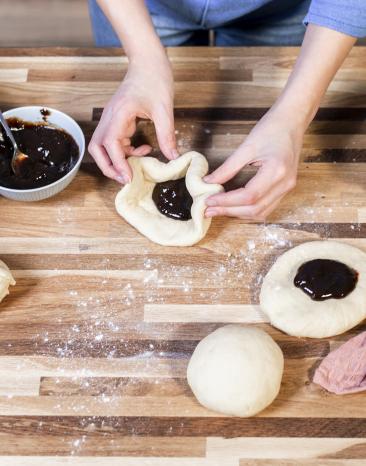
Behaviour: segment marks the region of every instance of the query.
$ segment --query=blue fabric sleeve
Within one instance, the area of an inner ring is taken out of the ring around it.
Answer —
[[[308,13],[304,20],[305,25],[310,23],[330,28],[354,37],[366,37],[366,0],[313,0]]]

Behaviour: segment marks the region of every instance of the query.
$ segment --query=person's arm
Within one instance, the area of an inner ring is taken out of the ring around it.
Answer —
[[[122,83],[103,111],[102,117],[89,145],[89,151],[102,171],[105,175],[122,183],[127,183],[131,181],[132,173],[126,158],[131,155],[140,156],[148,154],[151,150],[151,146],[145,145],[136,148],[131,145],[131,138],[136,129],[136,117],[151,119],[154,123],[160,148],[164,155],[169,159],[176,158],[178,154],[176,147],[173,112],[173,100],[174,96],[172,70],[165,51],[155,31],[148,11],[143,0],[97,0],[100,6],[112,24],[122,43],[129,60],[129,66],[128,71]]]
[[[298,162],[304,133],[318,110],[321,100],[334,76],[355,43],[355,38],[327,28],[310,24],[307,29],[299,57],[283,91],[274,105],[255,126],[241,146],[214,172],[205,178],[210,183],[224,183],[232,178],[245,166],[252,165],[260,167],[257,174],[242,188],[230,192],[214,195],[207,200],[206,216],[211,217],[219,215],[234,216],[250,220],[264,220],[274,209],[285,194],[295,186]]]

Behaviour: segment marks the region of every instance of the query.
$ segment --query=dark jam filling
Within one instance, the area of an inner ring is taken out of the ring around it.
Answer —
[[[298,287],[312,299],[318,301],[326,300],[331,298],[338,299],[345,297],[355,289],[358,279],[358,273],[344,263],[337,261],[325,259],[316,259],[307,262],[300,266],[294,279],[294,285]]]
[[[191,209],[193,200],[186,187],[185,178],[182,178],[177,180],[173,180],[156,184],[153,191],[152,198],[158,210],[165,216],[178,220],[186,221],[191,219]]]
[[[10,117],[7,121],[21,152],[25,153],[29,158],[24,160],[19,163],[19,174],[15,175],[11,169],[12,147],[10,141],[4,133],[0,131],[0,186],[15,189],[29,189],[36,188],[48,185],[56,181],[66,175],[73,168],[77,161],[79,156],[79,148],[72,136],[65,131],[45,122],[39,123],[33,123]]]

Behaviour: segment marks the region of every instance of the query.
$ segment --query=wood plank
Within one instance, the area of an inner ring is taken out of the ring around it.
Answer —
[[[123,341],[135,340],[164,341],[169,342],[173,340],[198,341],[224,324],[219,322],[213,323],[149,323],[138,321],[131,321],[127,322],[116,319],[111,327],[103,326],[103,330],[107,339],[119,339]],[[36,342],[46,344],[45,339],[57,340],[61,335],[65,336],[74,330],[78,334],[78,338],[82,340],[90,336],[90,322],[78,322],[75,327],[67,323],[51,321],[27,322],[21,320],[10,324],[0,323],[0,341],[7,341],[9,337],[9,329],[13,330],[11,337],[12,341],[24,345],[35,340],[36,334]],[[325,355],[326,353],[311,352],[312,347],[316,351],[329,347],[334,342],[340,343],[357,334],[366,330],[366,322],[343,334],[336,336],[331,339],[317,340],[300,339],[286,335],[268,324],[253,324],[254,326],[262,329],[268,333],[278,342],[287,341],[294,351],[298,346],[299,354],[309,356]],[[308,349],[303,353],[306,344]]]
[[[167,48],[168,55],[174,60],[178,59],[191,60],[194,56],[198,61],[202,58],[221,59],[225,58],[229,60],[232,56],[236,60],[249,60],[253,57],[266,61],[274,58],[279,59],[295,57],[298,53],[299,47],[270,47],[266,46],[250,47],[212,47],[188,46],[186,47],[173,47]],[[5,47],[1,49],[0,56],[8,56],[12,57],[23,56],[31,57],[40,55],[48,57],[55,57],[72,56],[81,57],[85,56],[98,57],[107,57],[120,56],[123,52],[120,48],[70,47],[21,47],[13,48]],[[365,47],[354,47],[351,51],[345,62],[345,67],[351,67],[358,64],[360,66],[366,62],[365,51]],[[289,66],[294,63],[292,61]]]
[[[126,268],[126,263],[123,264],[123,269],[117,269],[121,259],[127,260],[126,237],[84,237],[66,236],[57,238],[37,236],[27,238],[15,235],[11,237],[1,235],[0,248],[0,253],[2,257],[8,256],[14,259],[18,256],[25,262],[29,256],[33,261],[37,261],[35,269],[28,267],[21,268],[14,263],[12,270],[44,270],[48,257],[55,258],[61,256],[60,260],[66,262],[68,257],[72,258],[75,264],[74,268],[66,268],[62,270],[80,270],[75,266],[89,269],[93,264],[92,271],[102,267],[103,262],[96,262],[94,267],[93,259],[102,261],[104,256],[113,269],[122,270]],[[227,219],[227,227],[230,232],[235,228],[240,229],[243,239],[240,250],[245,250],[261,242],[266,242],[277,247],[274,249],[282,249],[305,240],[324,238],[346,241],[362,249],[366,249],[366,223],[341,222],[321,223],[315,222],[270,224],[266,226],[262,224],[246,223],[231,219]],[[189,258],[192,254],[199,256],[199,260],[204,262],[205,266],[230,259],[219,253],[212,255],[210,249],[194,246],[188,249],[180,248],[173,251],[148,242],[148,246],[141,258],[137,254],[128,261],[129,266],[134,264],[136,268],[143,268],[145,259],[147,260],[146,267],[150,271],[161,262],[168,261],[172,265],[190,266]],[[6,233],[6,227],[0,226],[0,233]],[[126,274],[132,273],[132,269],[127,269]],[[78,261],[80,257],[84,258],[82,264]],[[112,261],[115,256],[119,257],[117,261]],[[234,251],[231,259],[237,257]],[[174,260],[175,256],[179,256],[179,260]],[[129,248],[135,247],[130,243]],[[322,200],[326,196],[321,194]],[[133,256],[135,249],[131,251]],[[164,251],[164,257],[160,254]],[[361,206],[358,210],[362,212]],[[42,258],[44,262],[40,262]]]
[[[261,106],[249,108],[246,105],[241,108],[233,107],[220,107],[200,108],[184,107],[175,108],[175,118],[190,120],[211,121],[218,121],[222,122],[229,121],[258,121],[270,108]],[[364,119],[364,112],[363,108],[351,107],[333,107],[321,107],[315,115],[315,121],[341,121],[362,122]],[[99,120],[102,112],[102,108],[93,107],[93,120]]]
[[[36,375],[25,375],[21,373],[17,373],[13,374],[9,373],[7,376],[0,379],[0,397],[26,396],[30,397],[39,395],[40,387],[40,377]]]
[[[240,466],[302,466],[362,466],[364,461],[363,459],[318,459],[316,458],[312,459],[300,458],[302,459],[292,458],[290,459],[271,459],[269,464],[269,460],[251,460],[245,459],[240,461]]]
[[[27,81],[28,77],[28,70],[24,69],[11,69],[1,68],[0,71],[0,82],[24,83]]]
[[[321,440],[326,445],[336,445],[335,433],[340,445],[352,445],[357,444],[364,447],[365,430],[363,421],[359,419],[340,419],[334,418],[326,420],[307,418],[288,419],[284,418],[273,419],[253,418],[218,418],[160,417],[155,418],[145,417],[115,417],[41,416],[12,417],[0,416],[0,431],[2,435],[14,432],[20,432],[23,427],[28,431],[33,431],[38,439],[42,436],[55,437],[68,431],[71,437],[81,437],[85,435],[92,441],[97,441],[101,438],[109,436],[116,438],[118,436],[126,438],[131,434],[142,441],[153,437],[180,438],[188,443],[191,438],[202,439],[201,434],[207,433],[207,458],[214,458],[222,457],[221,451],[228,450],[232,447],[232,453],[227,457],[258,458],[271,458],[266,449],[259,451],[263,456],[252,455],[240,456],[240,450],[252,440],[253,447],[271,445],[270,439],[274,439],[273,446],[284,445],[286,440],[291,439],[293,445],[301,446],[301,442],[311,445],[312,440],[316,448],[321,447]],[[299,456],[295,453],[294,458],[301,458],[313,457],[302,451]],[[235,438],[235,432],[241,432],[241,438]],[[220,433],[221,428],[226,438],[222,437]],[[283,450],[288,455],[290,451]],[[282,457],[274,455],[273,458]],[[292,456],[283,456],[287,458]]]
[[[3,356],[48,356],[62,358],[79,358],[83,357],[96,358],[117,358],[137,356],[176,358],[189,358],[199,341],[194,339],[198,335],[187,335],[187,339],[180,338],[176,339],[175,333],[171,331],[169,335],[165,335],[165,332],[158,334],[156,339],[149,338],[146,334],[136,331],[140,326],[131,321],[129,326],[123,321],[112,321],[107,323],[100,321],[96,327],[87,322],[82,325],[72,323],[67,326],[63,323],[59,328],[64,330],[64,338],[60,338],[53,326],[53,331],[47,330],[47,326],[41,322],[43,332],[27,334],[22,336],[13,336],[9,339],[9,325],[5,327],[5,332],[0,338],[0,350]],[[317,340],[313,342],[308,339],[300,339],[282,334],[278,330],[272,329],[270,325],[256,326],[266,331],[277,341],[287,358],[319,357],[328,354],[330,347],[334,348],[342,343],[343,338],[338,336],[330,340]],[[135,325],[136,339],[131,339],[130,334],[126,335],[126,327],[130,327]],[[216,328],[227,323],[215,324]]]
[[[121,359],[105,358],[101,359],[89,358],[54,358],[42,356],[24,356],[20,357],[14,356],[0,356],[0,376],[5,377],[17,371],[21,371],[24,376],[55,377],[59,376],[64,377],[137,377],[184,377],[188,360],[175,360],[173,366],[170,358],[127,358]]]
[[[349,438],[345,439],[333,438],[289,438],[277,439],[272,437],[264,439],[252,438],[231,439],[209,438],[207,441],[207,456],[217,458],[233,457],[245,459],[251,459],[255,458],[262,459],[313,459],[324,460],[328,458],[332,458],[334,454],[338,454],[340,458],[344,457],[364,460],[366,456],[366,446],[364,442],[357,438]]]
[[[128,466],[221,466],[221,460],[201,458],[170,458],[158,457],[154,458],[138,457],[119,457],[95,456],[83,457],[69,456],[65,457],[47,456],[43,457],[29,456],[0,456],[1,466],[64,466],[65,464],[73,466],[99,466],[101,463],[104,466]],[[225,466],[239,466],[238,460],[225,461]],[[360,466],[356,463],[349,466]],[[333,465],[324,465],[327,466]]]
[[[14,447],[19,457],[37,451],[39,456],[48,456],[52,455],[63,456],[75,455],[96,456],[107,455],[105,456],[154,457],[158,453],[159,457],[195,457],[204,456],[205,450],[205,440],[198,437],[187,439],[179,437],[126,437],[107,432],[105,436],[83,434],[77,431],[72,435],[65,431],[54,434],[45,432],[36,425],[36,432],[31,436],[21,434],[23,427],[27,422],[26,419],[13,433],[9,432],[1,435],[0,455],[8,456],[14,454]]]
[[[12,273],[15,279],[40,279],[66,276],[70,277],[101,277],[106,279],[137,280],[144,280],[148,278],[153,278],[152,275],[157,276],[157,271],[133,270],[92,270],[68,269],[66,270],[55,269],[51,270],[13,270]]]
[[[53,68],[52,70],[44,69],[29,69],[28,82],[37,81],[56,81],[60,82],[81,81],[91,82],[95,81],[100,82],[112,82],[119,83],[127,69],[127,66],[118,67],[114,66],[110,69],[96,68],[94,65],[93,69],[80,69],[80,66],[73,69],[61,69]],[[200,81],[207,82],[211,81],[228,82],[243,82],[252,80],[252,74],[251,70],[221,70],[217,67],[209,67],[211,62],[201,64],[201,67],[197,67],[197,63],[195,63],[195,68],[190,67],[190,63],[185,63],[184,68],[173,70],[174,80],[182,82],[195,82]]]
[[[39,396],[75,396],[79,395],[86,396],[100,396],[104,394],[106,396],[144,396],[147,394],[154,396],[177,396],[190,393],[188,385],[184,380],[177,378],[150,378],[104,377],[73,378],[59,377],[55,378],[49,377],[45,377],[41,379],[39,391]]]
[[[217,322],[244,323],[249,324],[253,323],[268,322],[268,318],[261,312],[259,306],[247,305],[206,305],[202,304],[198,305],[192,304],[183,305],[179,304],[146,304],[144,307],[144,321],[149,322]]]

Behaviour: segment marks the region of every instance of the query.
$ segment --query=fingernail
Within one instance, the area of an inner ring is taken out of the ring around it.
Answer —
[[[214,199],[208,198],[206,201],[206,205],[212,207],[217,205],[217,201]]]
[[[209,183],[211,178],[210,175],[208,175],[204,177],[203,180],[208,183]]]
[[[179,153],[176,149],[173,149],[171,152],[173,160],[174,159],[178,158],[180,154]]]
[[[205,213],[205,217],[212,217],[214,216],[216,212],[215,209],[206,209]]]
[[[123,174],[123,175],[117,177],[116,179],[119,183],[124,184],[129,184],[131,182],[130,178],[126,175]]]

